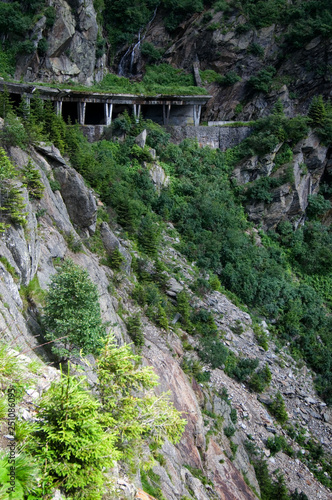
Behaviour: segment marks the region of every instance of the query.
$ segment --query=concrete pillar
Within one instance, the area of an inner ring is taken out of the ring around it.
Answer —
[[[164,125],[168,125],[169,121],[171,108],[171,104],[163,104],[163,123]]]
[[[194,126],[198,126],[200,122],[201,110],[202,106],[200,105],[195,105],[193,106],[194,120]]]
[[[113,104],[111,103],[106,103],[104,104],[105,114],[105,123],[107,126],[111,125],[112,121]]]
[[[80,125],[84,125],[85,123],[85,119],[86,103],[84,102],[79,102],[77,103],[78,109],[78,120]]]
[[[55,101],[55,110],[57,115],[60,116],[62,115],[62,106],[63,102],[61,101]]]
[[[29,115],[30,113],[30,100],[31,102],[30,96],[25,93],[23,93],[21,99],[22,99],[23,109],[23,114],[26,119]]]

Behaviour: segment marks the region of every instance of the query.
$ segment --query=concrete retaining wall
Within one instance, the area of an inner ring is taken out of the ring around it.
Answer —
[[[168,133],[170,133],[172,141],[178,144],[187,138],[196,139],[201,146],[209,146],[215,149],[219,148],[223,151],[237,145],[247,137],[249,136],[252,130],[250,127],[225,127],[227,126],[219,127],[215,126],[211,127],[203,126],[170,126],[166,128]]]

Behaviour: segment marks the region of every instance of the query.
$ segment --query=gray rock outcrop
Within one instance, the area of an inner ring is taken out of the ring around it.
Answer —
[[[46,32],[47,51],[44,57],[40,58],[36,52],[30,56],[24,56],[19,59],[17,66],[15,77],[19,79],[23,78],[28,81],[42,80],[47,82],[56,81],[63,83],[70,80],[87,85],[92,85],[96,75],[101,69],[96,67],[96,46],[98,27],[93,0],[54,0],[53,4],[56,14],[54,25],[48,29],[46,25],[46,18],[42,17],[35,26],[33,36],[36,49],[40,39],[44,37]]]
[[[105,250],[110,257],[114,251],[114,250],[118,250],[123,258],[123,262],[122,266],[126,273],[130,273],[131,264],[132,258],[129,252],[123,247],[118,239],[111,230],[106,222],[102,222],[100,228],[100,233]]]

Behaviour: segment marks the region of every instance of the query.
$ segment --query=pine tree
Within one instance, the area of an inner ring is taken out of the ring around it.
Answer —
[[[15,181],[17,174],[13,165],[7,156],[3,148],[0,148],[0,232],[4,232],[9,227],[11,222],[24,225],[26,222],[26,217],[27,213],[25,211],[26,206],[20,189],[15,185]]]
[[[23,170],[24,182],[28,189],[31,196],[37,199],[41,199],[43,195],[43,192],[45,188],[41,180],[41,174],[33,165],[29,157],[28,163]]]
[[[284,111],[283,104],[280,98],[279,97],[273,109],[273,115],[280,116],[284,116]]]
[[[310,120],[312,126],[323,126],[324,122],[326,118],[326,110],[322,95],[317,95],[319,96],[314,96],[310,105],[308,113]]]
[[[141,247],[147,254],[152,256],[156,255],[158,247],[160,237],[160,233],[159,228],[155,222],[154,223],[153,217],[148,213],[142,220],[138,232],[138,241]]]
[[[101,339],[105,333],[105,329],[102,324],[97,287],[90,279],[87,271],[76,265],[70,260],[66,260],[56,275],[52,276],[50,285],[46,300],[44,324],[47,330],[47,337],[52,340],[59,339],[66,336],[62,341],[63,347],[53,347],[54,351],[61,356],[66,358],[81,349],[86,353],[96,353],[101,346]]]

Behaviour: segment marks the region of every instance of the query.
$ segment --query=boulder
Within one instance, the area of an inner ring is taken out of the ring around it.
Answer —
[[[135,139],[135,143],[140,147],[143,149],[144,148],[146,143],[147,133],[146,129],[144,129]]]
[[[67,208],[70,217],[73,223],[83,230],[88,230],[90,234],[94,233],[96,228],[97,210],[97,206],[95,198],[91,190],[86,187],[82,176],[76,172],[73,168],[66,166],[62,167],[54,168],[54,175],[61,187],[60,191]]]

